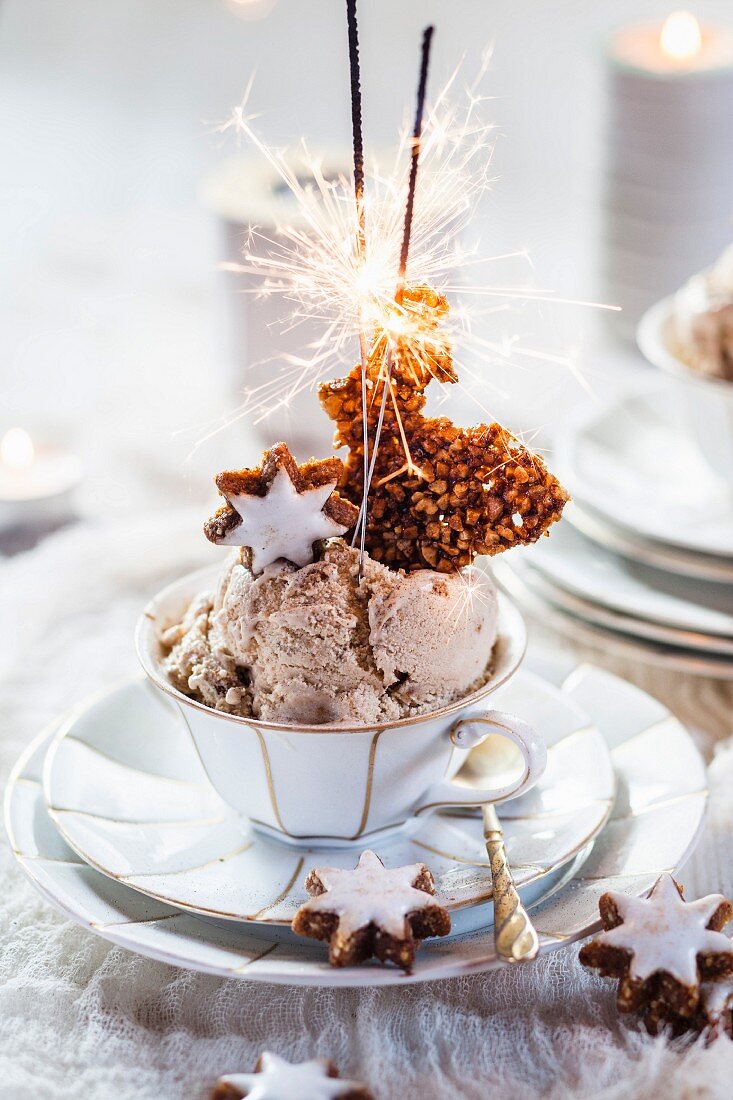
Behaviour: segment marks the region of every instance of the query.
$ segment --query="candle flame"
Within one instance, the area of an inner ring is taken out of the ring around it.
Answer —
[[[660,47],[663,54],[671,60],[684,62],[693,58],[700,52],[702,45],[701,29],[698,21],[694,15],[687,11],[678,11],[671,14],[664,23],[660,35]]]
[[[27,431],[19,427],[12,427],[6,432],[0,442],[0,460],[7,466],[14,470],[20,471],[28,469],[32,465],[35,455],[35,450],[33,442]]]

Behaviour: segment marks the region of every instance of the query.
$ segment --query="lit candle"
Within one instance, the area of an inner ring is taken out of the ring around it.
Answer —
[[[72,494],[81,480],[82,466],[78,457],[67,451],[49,446],[35,446],[30,434],[21,427],[12,427],[0,438],[0,529],[18,526],[56,523],[70,515]]]
[[[723,29],[702,27],[691,12],[677,11],[670,14],[662,25],[643,25],[624,28],[615,35],[610,44],[610,55],[617,63],[650,75],[681,77],[728,68],[733,64],[733,34]]]
[[[663,24],[659,40],[661,54],[665,61],[679,65],[698,65],[703,57],[703,42],[701,29],[696,17],[687,11],[673,12]]]
[[[609,102],[605,173],[603,264],[603,298],[625,307],[621,325],[630,336],[641,313],[655,301],[677,289],[695,271],[709,265],[731,239],[731,181],[733,177],[733,75],[733,31],[701,25],[691,12],[675,11],[662,24],[625,27],[617,32],[609,43]]]

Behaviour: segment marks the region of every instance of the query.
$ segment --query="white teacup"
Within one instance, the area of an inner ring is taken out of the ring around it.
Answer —
[[[650,363],[676,379],[681,423],[690,425],[700,451],[711,468],[725,481],[733,486],[733,382],[705,376],[695,372],[679,355],[674,332],[674,297],[669,297],[655,304],[642,317],[637,330],[637,343],[643,355]]]
[[[518,717],[485,708],[487,698],[517,670],[525,651],[526,633],[522,617],[504,595],[499,596],[498,637],[493,656],[494,668],[491,680],[477,692],[430,714],[364,727],[337,725],[300,726],[268,723],[213,710],[175,690],[160,666],[159,630],[179,620],[191,597],[216,583],[216,569],[191,574],[160,592],[141,615],[136,632],[136,646],[143,668],[155,685],[176,701],[210,781],[223,799],[258,827],[294,844],[357,844],[405,825],[417,816],[444,807],[498,802],[517,796],[535,784],[546,767],[546,748],[540,736]],[[452,782],[471,748],[492,734],[497,736],[496,766],[489,787],[474,788]]]

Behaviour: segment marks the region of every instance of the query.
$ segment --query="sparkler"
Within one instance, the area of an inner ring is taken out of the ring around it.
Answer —
[[[364,164],[360,122],[361,104],[358,76],[358,42],[353,25],[350,29],[355,154],[354,179],[327,179],[321,162],[301,144],[305,170],[296,171],[284,152],[269,147],[254,128],[247,97],[215,131],[250,143],[267,161],[296,203],[302,228],[283,223],[271,239],[253,227],[240,263],[224,265],[227,270],[256,277],[258,288],[247,293],[281,298],[286,308],[283,324],[289,329],[304,321],[321,323],[321,336],[299,356],[286,359],[262,385],[245,391],[241,405],[224,420],[205,427],[196,447],[245,415],[257,423],[353,362],[353,344],[359,339],[362,361],[378,358],[386,365],[386,353],[398,340],[402,351],[433,373],[422,315],[407,302],[394,300],[404,237],[404,215],[411,174],[405,163],[414,131],[403,132],[393,169],[385,172],[377,164]],[[451,350],[459,385],[488,420],[494,418],[481,397],[483,387],[496,387],[491,378],[492,365],[534,370],[539,363],[561,364],[583,381],[572,358],[529,346],[518,340],[487,339],[477,334],[477,320],[508,310],[515,301],[563,303],[611,308],[595,302],[577,302],[533,286],[494,285],[479,276],[482,268],[527,255],[520,251],[485,257],[460,241],[480,201],[492,183],[493,126],[483,118],[483,98],[479,90],[486,66],[458,98],[459,68],[425,111],[420,150],[420,191],[413,205],[409,243],[411,282],[430,285],[452,298],[450,315],[442,319],[441,341]],[[486,365],[477,371],[463,357],[468,349]],[[452,272],[462,272],[457,284]]]
[[[347,0],[347,20],[350,68],[352,119],[354,187],[357,223],[356,240],[358,258],[363,269],[366,259],[366,221],[364,203],[364,160],[362,122],[362,113],[356,0]],[[367,376],[368,354],[367,338],[363,318],[359,327],[359,341],[362,377],[361,392],[363,434],[364,485],[367,486],[369,467],[369,449],[367,403]],[[360,534],[359,580],[362,576],[365,548],[367,500],[366,493],[354,533],[352,545]]]
[[[416,115],[413,132],[407,200],[395,300],[398,306],[402,304],[406,277],[406,272],[414,214],[414,205],[421,145],[423,121],[431,43],[434,30],[434,26],[428,26],[425,30],[423,36],[419,82],[418,86]]]
[[[414,206],[421,144],[430,50],[434,28],[428,25],[423,34],[415,120],[412,136],[408,187],[396,289],[394,299],[397,309],[403,306],[407,266],[414,215]],[[363,414],[365,426],[365,471],[363,495],[355,533],[360,530],[360,572],[363,564],[368,513],[368,501],[376,458],[382,433],[387,397],[391,390],[391,370],[394,345],[390,338],[382,378],[382,398],[371,461],[367,463],[368,433],[365,410]],[[412,467],[412,459],[403,429],[397,404],[393,396],[393,401],[407,466]],[[366,364],[363,360],[362,383],[362,398],[364,411],[366,402]],[[422,355],[426,353],[424,339],[422,345]]]

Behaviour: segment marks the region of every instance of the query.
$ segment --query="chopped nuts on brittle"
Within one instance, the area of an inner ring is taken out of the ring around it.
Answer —
[[[559,517],[569,496],[540,459],[497,422],[462,430],[445,417],[424,417],[425,389],[432,379],[451,382],[457,381],[447,342],[441,337],[438,325],[449,307],[445,298],[425,286],[405,290],[403,305],[406,326],[419,324],[424,335],[419,358],[415,353],[416,342],[395,336],[382,429],[369,495],[366,548],[373,558],[398,569],[432,568],[448,573],[469,565],[478,554],[494,555],[512,546],[535,542]],[[361,502],[363,487],[362,371],[359,364],[343,379],[321,385],[320,400],[336,427],[336,443],[350,448],[340,483],[341,492],[356,504]],[[371,455],[384,394],[386,340],[378,339],[367,366],[368,427]]]

